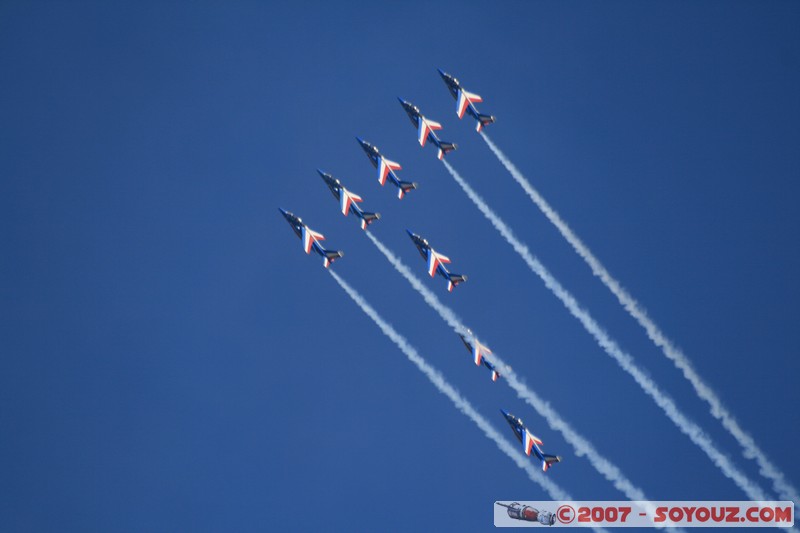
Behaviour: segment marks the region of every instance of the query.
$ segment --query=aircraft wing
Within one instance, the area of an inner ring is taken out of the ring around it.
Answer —
[[[446,264],[451,262],[451,260],[445,256],[442,255],[435,252],[431,249],[429,249],[428,260],[428,271],[430,276],[434,277],[436,271],[439,264]]]
[[[419,123],[419,138],[418,138],[420,145],[424,147],[428,136],[430,132],[442,129],[442,125],[436,122],[428,120],[420,116]]]
[[[343,186],[340,190],[340,202],[343,215],[347,216],[349,210],[352,203],[358,203],[364,200],[359,196],[346,190]]]
[[[469,105],[475,103],[482,102],[482,98],[478,95],[473,93],[468,92],[460,88],[458,92],[457,107],[457,113],[459,118],[462,119]]]
[[[525,453],[530,456],[532,451],[535,444],[542,445],[542,441],[531,433],[526,429],[524,429],[525,436],[524,439],[524,443]]]
[[[398,163],[389,160],[381,156],[379,161],[378,170],[378,178],[379,182],[383,187],[390,172],[402,169],[402,166]]]
[[[303,226],[302,233],[302,237],[303,247],[306,253],[309,254],[314,243],[320,241],[325,240],[325,237],[321,234],[312,230],[305,226]]]
[[[483,346],[476,340],[473,342],[475,343],[473,351],[474,361],[477,366],[481,365],[484,354],[491,354],[492,352],[487,348]]]

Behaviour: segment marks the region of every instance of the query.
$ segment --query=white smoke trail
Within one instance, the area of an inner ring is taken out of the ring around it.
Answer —
[[[521,399],[530,405],[547,420],[551,428],[561,433],[572,446],[577,456],[585,456],[595,469],[631,500],[636,501],[648,500],[642,490],[634,485],[613,463],[601,455],[588,440],[571,427],[569,423],[546,401],[540,397],[517,378],[515,372],[493,351],[491,359],[499,368],[503,377]],[[468,329],[454,311],[447,306],[411,272],[409,268],[381,242],[368,231],[366,235],[394,267],[438,314],[459,334],[468,335]]]
[[[671,398],[658,387],[634,362],[631,356],[622,350],[594,319],[560,283],[513,233],[510,229],[488,206],[485,202],[446,161],[441,160],[451,175],[477,207],[521,257],[535,274],[540,277],[547,287],[595,339],[598,344],[617,362],[656,403],[676,426],[704,451],[717,467],[753,500],[767,500],[765,493],[758,485],[733,465],[729,458],[722,453],[700,427],[683,414]]]
[[[547,218],[558,230],[578,254],[588,264],[592,271],[615,296],[628,313],[645,329],[647,335],[654,344],[661,348],[665,356],[672,361],[690,383],[699,397],[708,403],[711,413],[736,440],[743,449],[745,457],[756,460],[761,474],[772,481],[774,490],[784,499],[800,503],[800,495],[783,474],[766,456],[753,439],[740,425],[713,390],[700,376],[693,367],[689,359],[660,329],[641,306],[609,272],[599,260],[571,229],[568,225],[486,134],[481,131],[481,136],[498,159]]]
[[[451,400],[458,409],[475,423],[517,466],[525,471],[530,479],[539,485],[555,500],[568,500],[572,499],[564,490],[546,476],[520,451],[505,440],[485,418],[479,414],[465,398],[434,368],[389,324],[369,305],[361,295],[332,270],[329,270],[330,274],[359,307],[370,317],[386,336],[390,338],[406,356],[433,384],[437,389]]]

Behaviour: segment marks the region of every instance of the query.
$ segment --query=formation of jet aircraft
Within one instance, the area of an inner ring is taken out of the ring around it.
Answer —
[[[345,188],[341,181],[321,170],[317,171],[334,197],[339,201],[342,214],[346,216],[351,213],[360,220],[361,228],[366,231],[369,225],[380,218],[380,213],[363,211],[357,204],[364,202],[362,197]],[[401,165],[383,156],[377,147],[356,136],[358,142],[378,172],[378,181],[382,187],[389,180],[398,190],[398,198],[402,199],[407,192],[419,188],[417,183],[398,179],[396,172],[402,169]],[[496,122],[493,116],[480,113],[474,105],[483,101],[479,95],[466,91],[456,78],[439,69],[439,73],[457,104],[456,112],[460,120],[467,112],[476,120],[478,133],[486,125]],[[304,251],[309,254],[313,251],[322,257],[325,269],[344,255],[342,251],[325,249],[320,242],[326,239],[322,234],[311,230],[299,217],[279,207],[281,213],[301,240]],[[398,98],[413,125],[418,129],[418,141],[423,148],[428,140],[437,147],[439,160],[457,148],[456,144],[440,140],[434,132],[442,129],[442,125],[425,117],[415,105]],[[455,286],[466,281],[468,276],[449,272],[445,266],[451,262],[449,258],[434,250],[424,238],[406,230],[423,259],[427,262],[428,274],[433,278],[437,273],[447,281],[447,289],[450,293]],[[543,443],[524,426],[521,419],[501,409],[501,411],[529,457],[532,453],[541,461],[543,470],[547,471],[550,465],[562,461],[559,456],[544,454],[539,446]],[[466,335],[459,334],[464,346],[471,353],[476,366],[484,365],[491,373],[492,382],[501,377],[498,369],[485,357],[492,354],[491,350],[479,342],[468,329]],[[510,517],[552,524],[550,513],[540,512],[535,517],[528,507],[523,508],[517,503],[509,505],[497,503],[507,508]]]
[[[543,471],[547,471],[551,464],[556,463],[561,461],[561,457],[552,455],[544,454],[539,446],[543,444],[541,440],[532,434],[524,425],[521,419],[501,409],[501,412],[504,416],[518,439],[523,445],[526,455],[530,456],[532,452],[536,455],[541,462]]]
[[[347,190],[338,179],[334,178],[333,176],[318,169],[317,171],[320,175],[328,187],[335,198],[340,201],[342,214],[346,216],[351,212],[361,220],[361,229],[366,230],[367,226],[381,217],[379,213],[366,212],[360,209],[357,204],[363,201],[361,197]]]
[[[493,364],[484,357],[487,354],[491,355],[492,352],[485,346],[480,343],[474,336],[470,330],[467,330],[468,335],[459,334],[459,336],[467,349],[467,350],[473,354],[473,358],[476,366],[480,366],[482,364],[491,371],[491,375],[492,381],[496,381],[500,377],[500,373]]]
[[[423,259],[427,260],[428,268],[428,273],[432,278],[437,273],[448,281],[448,291],[452,292],[452,288],[468,279],[465,275],[450,273],[444,265],[452,262],[449,258],[437,252],[429,245],[428,241],[415,234],[408,230],[406,230]]]

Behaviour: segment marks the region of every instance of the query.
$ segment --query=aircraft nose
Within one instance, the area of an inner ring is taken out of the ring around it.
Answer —
[[[509,417],[509,413],[502,409],[500,409],[500,412],[507,418]]]
[[[363,146],[364,144],[364,140],[357,136],[356,135],[356,140]]]
[[[322,177],[325,177],[326,174],[321,170],[319,169],[317,169],[318,174]]]
[[[439,73],[443,78],[446,77],[446,73],[442,71],[443,70],[437,68],[437,70]]]
[[[409,236],[413,238],[414,237],[414,233],[407,229],[406,228],[406,232],[407,232]]]

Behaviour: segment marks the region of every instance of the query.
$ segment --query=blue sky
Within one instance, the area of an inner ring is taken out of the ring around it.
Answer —
[[[197,531],[287,529],[483,530],[491,527],[494,500],[545,500],[544,493],[414,368],[322,269],[319,258],[307,256],[276,208],[292,210],[347,255],[333,266],[511,441],[498,408],[518,413],[562,462],[547,473],[578,499],[623,499],[543,419],[471,362],[459,339],[374,249],[352,218],[344,219],[315,169],[329,171],[383,215],[372,231],[422,277],[425,268],[404,228],[426,236],[470,280],[449,295],[441,279],[424,281],[652,499],[741,500],[745,496],[681,433],[597,345],[472,205],[428,148],[421,149],[396,96],[409,99],[445,127],[440,136],[460,145],[448,159],[612,335],[749,476],[769,488],[681,377],[521,191],[466,121],[460,121],[436,67],[450,72],[485,99],[479,109],[498,118],[486,131],[680,347],[790,481],[800,483],[793,436],[797,429],[800,272],[798,196],[800,172],[800,5],[790,2],[617,2],[398,3],[352,7],[309,2],[286,5],[258,3],[4,3],[0,10],[0,219],[1,223],[0,422],[0,521],[8,531]],[[420,188],[398,202],[389,186],[381,189],[355,135],[377,144]]]

